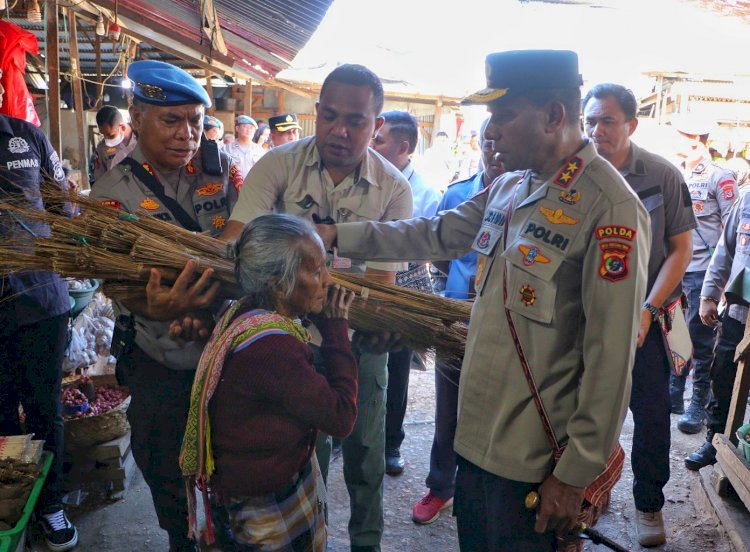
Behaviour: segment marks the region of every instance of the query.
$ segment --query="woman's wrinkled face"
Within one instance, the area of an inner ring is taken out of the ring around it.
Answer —
[[[327,301],[328,291],[333,282],[326,266],[326,256],[321,241],[305,238],[302,245],[305,252],[305,257],[299,268],[296,285],[288,299],[282,299],[282,303],[277,310],[283,314],[293,317],[303,317],[310,313],[316,314],[321,312],[325,306]]]

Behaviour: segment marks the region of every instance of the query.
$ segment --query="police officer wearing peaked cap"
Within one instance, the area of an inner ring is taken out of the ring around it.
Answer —
[[[485,104],[492,115],[484,136],[492,141],[507,172],[487,190],[435,217],[383,223],[364,222],[317,227],[327,244],[336,243],[340,255],[356,255],[372,259],[448,259],[475,250],[479,257],[476,281],[477,296],[472,314],[459,387],[459,411],[454,445],[459,464],[454,500],[461,550],[470,551],[562,550],[571,543],[555,543],[555,533],[566,535],[579,515],[584,489],[601,473],[616,446],[628,404],[631,371],[642,301],[646,287],[650,229],[647,211],[618,172],[597,154],[595,147],[582,136],[580,125],[580,76],[575,52],[530,50],[494,53],[487,57],[487,88],[467,98],[467,104]],[[531,396],[519,350],[523,351],[558,442],[567,444],[559,460],[553,464],[552,447]],[[524,495],[538,488],[542,502],[536,513],[525,510]]]
[[[157,61],[139,61],[129,65],[128,76],[133,82],[133,99],[130,111],[133,126],[139,135],[139,144],[128,157],[101,178],[90,196],[106,205],[126,211],[153,216],[190,230],[218,235],[228,217],[227,191],[232,177],[227,158],[223,158],[220,170],[209,169],[199,153],[204,122],[204,109],[211,104],[206,92],[192,76],[175,66]],[[148,303],[115,301],[117,314],[130,318],[135,328],[132,345],[118,360],[118,366],[131,390],[132,400],[128,415],[132,430],[131,445],[137,463],[149,485],[160,526],[167,531],[171,551],[194,550],[195,544],[187,538],[187,506],[178,458],[188,410],[193,375],[202,351],[201,342],[170,336],[170,321],[189,313],[193,307],[210,310],[218,284],[209,284],[212,271],[208,269],[192,286],[176,282],[171,288],[161,284],[159,271],[153,269],[147,289]],[[188,263],[183,273],[185,282],[191,281],[195,263]]]
[[[299,139],[299,132],[303,129],[299,124],[297,115],[293,113],[286,113],[270,117],[268,121],[271,131],[270,137],[272,145],[276,147]]]

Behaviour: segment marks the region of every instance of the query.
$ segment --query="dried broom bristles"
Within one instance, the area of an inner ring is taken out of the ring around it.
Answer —
[[[0,276],[15,272],[46,270],[77,278],[97,278],[105,280],[104,290],[109,296],[123,301],[143,299],[151,268],[159,268],[165,283],[173,283],[188,260],[197,260],[200,272],[207,267],[214,268],[215,276],[222,284],[222,297],[236,298],[242,295],[234,275],[234,263],[226,243],[202,234],[197,234],[141,213],[130,214],[116,210],[84,197],[77,201],[85,214],[73,220],[57,213],[69,197],[55,188],[46,188],[42,194],[49,211],[30,211],[19,208],[18,203],[7,197],[0,201],[0,210],[14,213],[20,218],[50,225],[51,237],[34,239],[33,249],[29,246],[28,239],[10,239],[0,246]],[[419,350],[434,347],[450,362],[459,363],[463,353],[467,330],[463,322],[470,317],[470,304],[366,279],[360,276],[333,271],[332,275],[335,282],[358,294],[350,312],[351,324],[354,329],[368,333],[376,332],[386,328],[400,333],[406,345]]]

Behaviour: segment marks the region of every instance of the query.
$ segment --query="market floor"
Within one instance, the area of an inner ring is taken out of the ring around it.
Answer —
[[[424,372],[412,370],[411,374],[409,404],[405,427],[407,435],[401,452],[407,462],[405,472],[399,477],[385,477],[385,533],[382,545],[383,552],[453,552],[458,550],[454,518],[446,514],[429,526],[417,526],[411,520],[411,508],[425,493],[424,481],[429,468],[429,454],[434,428],[434,374],[431,369]],[[117,502],[94,505],[84,503],[83,508],[71,508],[71,514],[80,532],[78,551],[107,552],[164,551],[168,550],[166,534],[158,528],[148,489],[139,472],[124,499]],[[674,428],[677,419],[674,415],[671,459],[672,477],[665,491],[667,502],[664,510],[668,539],[667,544],[651,550],[674,552],[732,552],[729,542],[713,520],[695,508],[690,496],[697,476],[684,468],[683,458],[702,444],[703,435],[684,435]],[[600,520],[597,529],[633,551],[647,550],[638,546],[634,525],[634,508],[631,494],[632,474],[628,460],[622,479],[614,490],[610,511]],[[331,466],[329,497],[330,515],[329,552],[348,552],[347,522],[349,513],[347,492],[343,480],[341,460],[337,459]],[[621,439],[627,454],[631,450],[632,420],[628,415]],[[593,552],[605,549],[588,543],[584,549]],[[37,543],[33,550],[47,550],[42,544]]]

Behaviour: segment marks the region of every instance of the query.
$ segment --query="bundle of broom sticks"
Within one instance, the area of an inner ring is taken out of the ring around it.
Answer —
[[[73,218],[64,216],[63,205],[71,200],[56,187],[45,186],[42,193],[47,211],[26,210],[11,196],[0,197],[0,213],[18,220],[43,223],[51,229],[49,238],[24,235],[9,238],[0,245],[0,276],[28,271],[54,271],[65,277],[103,279],[105,293],[111,298],[125,301],[143,298],[151,268],[159,269],[164,283],[173,283],[189,259],[197,262],[199,274],[208,267],[214,269],[214,276],[221,284],[221,295],[226,298],[240,298],[241,290],[235,278],[232,246],[226,242],[201,234],[197,234],[143,213],[126,213],[81,196],[75,197],[83,215]],[[332,277],[336,283],[355,292],[356,296],[350,312],[351,325],[355,330],[370,333],[386,329],[400,333],[404,344],[417,350],[436,349],[451,364],[458,365],[463,355],[467,332],[466,322],[470,315],[470,304],[375,281],[367,280],[357,275],[332,271]]]

